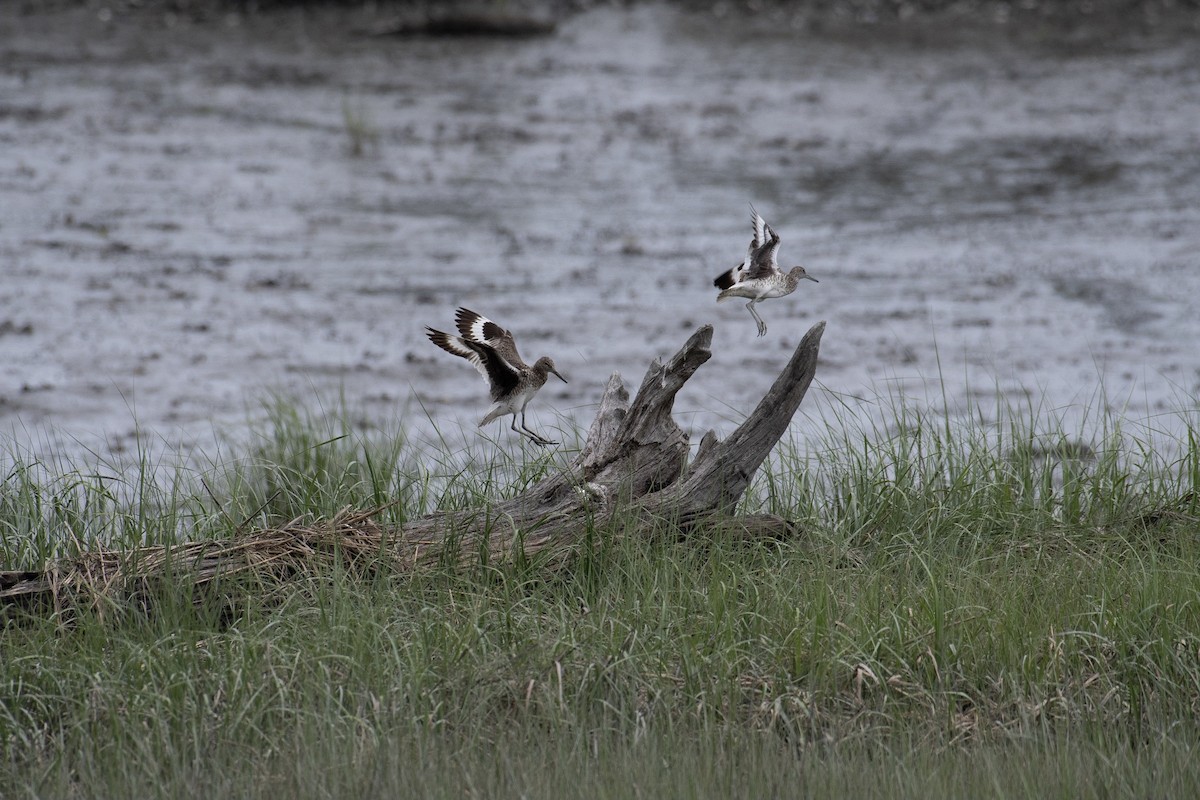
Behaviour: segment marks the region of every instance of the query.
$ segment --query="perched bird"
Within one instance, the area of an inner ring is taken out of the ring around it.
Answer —
[[[525,420],[525,408],[552,372],[566,384],[566,379],[558,372],[552,359],[543,355],[530,367],[519,356],[512,333],[477,313],[461,307],[456,312],[456,324],[460,337],[427,327],[425,333],[433,343],[450,353],[470,361],[489,382],[492,407],[479,423],[480,427],[504,415],[513,415],[511,429],[528,437],[538,445],[544,446],[558,444],[528,429]],[[520,428],[516,427],[518,414],[521,420]]]
[[[757,323],[759,337],[766,335],[767,326],[754,308],[755,304],[764,299],[782,297],[792,293],[802,279],[818,282],[816,278],[807,274],[803,266],[795,266],[786,274],[779,270],[776,260],[780,239],[775,232],[751,206],[754,235],[742,264],[723,273],[714,280],[714,285],[721,290],[717,298],[719,302],[735,297],[750,298],[746,306]]]

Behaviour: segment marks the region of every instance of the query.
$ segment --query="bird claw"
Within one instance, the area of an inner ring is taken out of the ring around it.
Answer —
[[[765,323],[758,323],[758,337],[762,337],[766,335],[767,331],[767,327]]]

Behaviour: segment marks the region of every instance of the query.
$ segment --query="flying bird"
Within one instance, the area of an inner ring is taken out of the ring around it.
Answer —
[[[795,266],[786,274],[779,269],[776,261],[780,238],[751,205],[754,235],[742,264],[723,273],[714,280],[714,285],[721,290],[717,298],[717,303],[735,297],[750,298],[746,306],[757,323],[759,338],[767,333],[767,325],[755,310],[755,304],[765,299],[782,297],[794,292],[801,279],[819,282],[801,266]]]
[[[521,359],[511,332],[476,312],[460,307],[456,312],[457,336],[426,327],[425,333],[433,343],[450,353],[468,360],[488,380],[492,405],[488,412],[479,423],[480,427],[505,415],[513,415],[511,429],[527,437],[540,446],[558,444],[529,429],[524,418],[526,406],[552,373],[565,383],[566,379],[558,372],[552,358],[542,356],[531,367]],[[519,429],[516,422],[519,414],[521,423]]]

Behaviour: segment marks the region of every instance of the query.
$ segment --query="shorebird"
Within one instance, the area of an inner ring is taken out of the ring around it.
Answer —
[[[479,314],[461,306],[456,312],[457,336],[426,327],[425,333],[433,343],[450,353],[470,361],[488,381],[493,406],[479,423],[480,427],[505,415],[513,415],[512,430],[526,436],[540,446],[558,444],[528,429],[525,419],[525,407],[544,384],[551,372],[565,383],[566,379],[558,372],[552,359],[543,355],[530,367],[519,356],[512,333]],[[520,429],[516,426],[518,414],[521,421]]]
[[[782,297],[792,293],[802,279],[818,282],[816,278],[807,274],[803,266],[795,266],[786,274],[779,270],[776,261],[780,240],[775,232],[751,206],[754,235],[742,264],[723,273],[714,280],[714,285],[721,290],[717,298],[717,303],[735,297],[750,298],[746,306],[757,323],[759,338],[767,333],[767,325],[755,310],[755,304],[765,299]]]

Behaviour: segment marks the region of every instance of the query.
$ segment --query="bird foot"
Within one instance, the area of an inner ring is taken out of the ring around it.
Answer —
[[[758,337],[762,337],[766,335],[767,331],[767,325],[763,322],[758,322]]]

